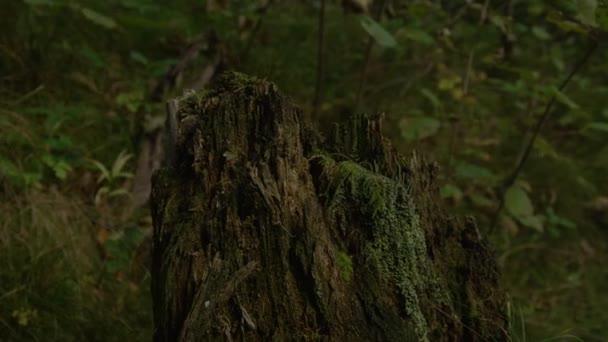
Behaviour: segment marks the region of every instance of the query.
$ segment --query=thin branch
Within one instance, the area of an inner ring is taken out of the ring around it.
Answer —
[[[554,95],[548,103],[543,113],[539,118],[533,131],[532,135],[521,156],[514,170],[504,183],[500,195],[500,202],[492,218],[489,229],[489,233],[493,232],[501,212],[505,203],[505,192],[514,184],[523,168],[525,163],[529,157],[535,142],[538,137],[543,126],[548,119],[557,100],[556,94]],[[592,43],[583,56],[575,65],[564,81],[560,85],[558,89],[560,92],[563,91],[575,75],[582,69],[598,46],[598,39],[593,39]]]
[[[363,95],[363,91],[371,58],[371,53],[373,48],[374,42],[373,37],[369,37],[366,46],[364,64],[361,74],[356,96],[355,103],[355,109],[358,113],[362,99]],[[380,22],[387,1],[383,0],[379,5],[374,19]]]
[[[373,38],[369,37],[368,41],[366,46],[365,59],[364,65],[362,70],[358,87],[356,95],[355,104],[355,108],[358,112],[360,107],[363,90],[364,85],[367,77],[367,72],[369,65],[372,50],[374,42]]]
[[[321,0],[321,5],[319,10],[318,27],[318,48],[317,63],[316,78],[315,93],[313,103],[313,113],[312,117],[313,121],[319,119],[319,107],[321,102],[321,98],[323,79],[324,62],[325,50],[325,44],[324,40],[325,36],[324,32],[325,26],[325,8],[326,2],[325,0]]]

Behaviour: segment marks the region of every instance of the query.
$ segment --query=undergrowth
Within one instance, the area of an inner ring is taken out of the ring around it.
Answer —
[[[504,190],[506,202],[495,231],[488,236],[496,248],[511,301],[512,341],[539,341],[550,339],[600,341],[607,339],[606,295],[608,248],[606,210],[608,162],[606,94],[607,53],[603,44],[563,91],[556,88],[607,22],[605,1],[467,1],[388,1],[387,16],[373,21],[346,12],[333,1],[327,5],[325,64],[319,122],[326,126],[337,118],[363,112],[386,112],[384,130],[402,152],[416,150],[432,156],[441,163],[441,194],[454,213],[474,214],[483,232],[495,216],[495,207]],[[258,9],[258,2],[230,2],[222,8],[221,2],[137,0],[95,1],[91,0],[65,1],[18,0],[2,2],[0,26],[0,294],[0,340],[66,340],[149,340],[152,333],[151,312],[145,264],[140,258],[151,225],[145,213],[129,210],[130,178],[134,171],[139,138],[164,121],[164,104],[147,101],[150,88],[200,35],[213,31],[220,43],[225,67],[272,80],[310,113],[317,67],[317,2],[276,1],[265,12]],[[505,179],[512,172],[538,117],[553,96],[557,103],[534,144],[529,160],[510,189],[500,189]],[[359,185],[372,195],[364,205],[377,214],[383,208],[382,179],[366,178]],[[357,165],[340,164],[344,183],[352,187]],[[210,58],[203,54],[196,67],[204,67]],[[346,278],[349,274],[347,258],[343,258]],[[581,11],[579,5],[597,4]]]
[[[5,196],[0,206],[4,218],[0,224],[0,324],[0,340],[5,341],[105,341],[150,340],[152,328],[151,315],[151,301],[149,297],[148,275],[129,263],[119,270],[107,272],[107,266],[116,256],[110,255],[101,256],[108,244],[98,235],[102,224],[95,214],[95,208],[84,203],[76,197],[61,194],[56,190],[41,191],[33,190],[14,195],[9,201]]]

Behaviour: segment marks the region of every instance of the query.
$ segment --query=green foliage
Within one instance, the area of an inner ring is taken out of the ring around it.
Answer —
[[[138,275],[130,269],[120,276],[104,276],[103,264],[97,255],[96,243],[91,237],[91,232],[96,228],[89,216],[88,210],[79,199],[56,192],[45,193],[39,190],[33,190],[13,197],[8,201],[1,201],[0,208],[5,217],[11,218],[0,223],[0,305],[0,321],[2,325],[0,340],[9,341],[43,340],[48,341],[66,341],[83,340],[98,341],[151,340],[151,302],[149,298],[149,281],[147,275]]]
[[[107,260],[104,266],[106,271],[111,274],[121,271],[129,270],[137,248],[139,246],[146,236],[144,233],[137,229],[130,229],[117,232],[110,237],[104,244],[107,255]]]
[[[95,204],[99,204],[106,195],[109,198],[119,196],[130,195],[129,190],[123,187],[119,182],[122,180],[127,180],[133,177],[132,173],[128,172],[124,170],[127,165],[127,163],[132,156],[124,151],[122,151],[116,158],[111,168],[108,168],[100,162],[95,160],[90,161],[100,174],[97,178],[97,183],[101,185],[95,196]]]
[[[345,14],[336,2],[327,2],[325,67],[321,112],[324,122],[332,122],[337,114],[387,112],[384,129],[402,151],[416,150],[432,155],[441,163],[441,194],[456,211],[474,214],[482,229],[491,222],[504,179],[509,176],[547,103],[554,97],[557,102],[514,186],[507,190],[497,232],[491,237],[504,264],[506,283],[518,308],[513,319],[523,321],[513,340],[542,340],[568,330],[583,338],[605,337],[605,297],[601,290],[607,275],[602,263],[608,252],[601,226],[591,222],[583,204],[608,192],[607,98],[607,54],[603,44],[564,90],[558,88],[593,38],[603,41],[608,30],[608,3],[603,0],[514,0],[510,8],[499,1],[394,1],[381,19]],[[116,215],[115,207],[123,207],[134,166],[130,159],[136,152],[138,134],[155,130],[164,123],[163,106],[147,102],[149,85],[161,77],[195,38],[213,29],[222,45],[225,67],[273,80],[307,110],[314,93],[317,49],[317,9],[308,2],[275,2],[263,14],[254,2],[232,1],[224,8],[208,10],[205,2],[186,0],[163,2],[157,0],[75,1],[22,0],[3,3],[0,42],[0,189],[18,196],[36,191],[47,194],[56,189],[74,195],[73,201],[95,199],[90,208],[103,222]],[[34,229],[46,220],[61,232],[60,213],[35,222],[22,222],[21,227],[32,226],[22,240],[41,244],[35,248],[13,239],[3,244],[1,290],[9,295],[0,297],[0,325],[7,321],[13,339],[86,340],[112,332],[127,339],[149,339],[150,322],[131,317],[149,317],[149,308],[139,288],[132,297],[129,282],[112,277],[132,269],[135,249],[142,237],[120,230],[100,242],[108,258],[63,256],[42,244],[50,238]],[[327,194],[335,208],[353,195],[362,209],[380,218],[390,200],[388,180],[355,163],[324,157],[325,169],[335,171],[335,180]],[[77,240],[67,236],[56,237],[55,250],[67,251],[62,242],[85,241],[91,232],[80,232]],[[7,222],[20,221],[25,205],[3,212]],[[349,270],[346,255],[337,257],[344,270]],[[128,311],[131,297],[142,312]],[[204,53],[193,75],[206,65]],[[101,286],[97,284],[99,270],[106,272]],[[371,36],[373,44],[367,60],[366,48]],[[55,262],[69,271],[53,269]],[[32,251],[47,250],[41,257]],[[573,312],[583,316],[575,322]]]
[[[597,26],[596,18],[597,0],[576,0],[577,9],[578,13],[577,18],[584,24],[591,26]]]
[[[513,185],[505,192],[505,207],[508,213],[524,225],[535,229],[539,231],[543,231],[543,223],[541,217],[534,214],[534,208],[531,201],[526,192],[520,185]]]
[[[401,133],[403,138],[409,141],[412,140],[423,139],[435,135],[439,130],[441,125],[440,121],[434,118],[430,117],[417,116],[410,118],[405,118],[400,121]]]
[[[447,299],[442,297],[446,290],[441,288],[437,276],[430,271],[434,268],[427,264],[429,260],[426,256],[426,243],[423,229],[406,184],[400,180],[394,180],[365,168],[350,160],[337,162],[328,156],[319,154],[312,157],[323,167],[323,176],[328,187],[322,190],[329,203],[331,218],[336,224],[340,224],[340,218],[349,213],[352,208],[359,208],[369,220],[361,223],[371,234],[370,240],[366,242],[364,249],[359,257],[368,262],[377,270],[380,280],[396,284],[404,301],[404,310],[413,320],[416,338],[421,341],[428,341],[428,328],[426,319],[420,309],[421,293],[428,295],[433,302],[440,303]],[[346,261],[342,253],[336,257],[343,277],[348,280],[346,274],[352,273],[352,262],[349,256]]]
[[[352,279],[353,271],[353,265],[351,257],[347,254],[343,252],[339,252],[336,256],[337,260],[337,262],[342,278],[348,282]]]
[[[331,178],[331,184],[326,190],[329,208],[337,210],[347,197],[362,198],[366,199],[366,204],[361,206],[361,210],[367,211],[373,216],[381,210],[385,210],[387,205],[386,198],[389,190],[386,185],[388,179],[384,176],[373,172],[352,161],[345,161],[337,162],[328,156],[319,154],[312,157],[312,159],[319,159],[324,168],[324,174]]]
[[[387,48],[393,48],[397,46],[397,42],[390,33],[385,30],[382,26],[369,16],[363,16],[361,19],[361,25],[370,36],[380,45]]]

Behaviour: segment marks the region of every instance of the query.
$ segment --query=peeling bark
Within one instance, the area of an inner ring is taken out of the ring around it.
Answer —
[[[414,155],[409,161],[398,155],[381,134],[381,118],[358,117],[337,127],[331,137],[323,141],[302,120],[301,112],[271,83],[237,74],[227,74],[213,91],[184,98],[180,102],[176,158],[173,164],[155,173],[151,201],[154,224],[152,291],[154,299],[155,341],[257,340],[414,341],[506,341],[505,301],[494,257],[472,222],[448,218],[440,204],[436,183],[437,167]]]

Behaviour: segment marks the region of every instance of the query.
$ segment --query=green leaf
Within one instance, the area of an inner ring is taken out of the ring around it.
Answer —
[[[520,186],[514,185],[509,188],[505,194],[505,207],[510,214],[519,220],[520,218],[524,217],[528,217],[533,215],[534,209],[531,201],[528,195]]]
[[[144,98],[144,94],[140,89],[135,91],[127,92],[118,94],[115,100],[118,105],[125,106],[130,112],[135,113],[140,107],[143,102]]]
[[[137,51],[131,51],[130,54],[131,59],[132,59],[144,65],[147,65],[148,63],[148,59],[141,53]]]
[[[469,194],[468,196],[471,201],[476,207],[487,208],[492,208],[494,204],[490,199],[482,194],[474,192],[474,193]]]
[[[116,22],[111,18],[92,10],[88,8],[82,8],[81,11],[84,17],[93,23],[108,29],[113,29],[117,27]]]
[[[116,159],[112,167],[111,174],[112,177],[115,178],[120,174],[123,168],[126,164],[133,156],[133,155],[127,153],[123,150]]]
[[[122,188],[108,192],[108,197],[117,197],[121,196],[130,195],[130,191],[126,189]]]
[[[426,97],[431,103],[436,110],[440,108],[441,108],[441,102],[439,99],[433,92],[426,88],[422,88],[420,91],[422,95]]]
[[[559,158],[559,154],[547,140],[540,136],[538,136],[534,143],[534,148],[538,151],[541,156],[546,156],[550,157],[554,159],[558,159]]]
[[[91,160],[90,162],[100,171],[100,174],[97,180],[98,183],[102,183],[104,180],[108,182],[112,180],[112,176],[109,170],[100,162],[95,160]]]
[[[516,217],[516,218],[519,222],[525,226],[532,228],[538,231],[538,232],[542,232],[543,230],[543,217],[540,215],[532,215],[534,216],[530,216]]]
[[[507,26],[505,22],[505,18],[501,16],[493,15],[491,16],[490,17],[490,22],[495,26],[500,29],[501,32],[507,32]]]
[[[378,23],[375,20],[368,16],[363,16],[360,22],[363,27],[377,43],[383,47],[388,48],[393,48],[397,46],[397,43],[393,36],[387,31]]]
[[[585,24],[590,26],[597,27],[596,16],[597,0],[576,0],[576,2],[578,13],[577,18]]]
[[[421,43],[425,45],[433,45],[435,42],[433,37],[425,31],[413,28],[407,28],[402,31],[402,34],[407,38],[415,42]]]
[[[486,168],[460,161],[456,166],[456,174],[461,177],[466,178],[472,179],[487,180],[495,178],[495,176],[493,172]]]
[[[65,180],[67,177],[70,171],[72,171],[72,167],[67,163],[63,161],[57,161],[52,167],[56,177],[61,180]]]
[[[594,122],[587,124],[584,128],[585,130],[592,129],[590,130],[595,130],[603,132],[608,132],[608,123],[604,122]]]
[[[549,207],[546,211],[546,217],[548,222],[556,226],[561,226],[570,229],[575,229],[576,227],[576,223],[568,219],[562,217],[556,214],[553,208]]]
[[[463,198],[463,193],[460,188],[454,185],[450,184],[446,184],[440,188],[440,196],[445,199],[446,198],[452,198],[457,201],[459,201]]]
[[[79,50],[80,54],[94,66],[100,68],[106,66],[106,63],[101,55],[96,51],[87,46],[86,46]]]
[[[602,31],[608,31],[608,6],[604,6],[599,8],[598,8],[596,12],[596,16],[598,23],[599,26]]]
[[[575,102],[570,99],[567,95],[560,91],[557,87],[553,86],[549,87],[549,92],[554,96],[555,96],[556,100],[562,103],[572,109],[576,109],[581,108]]]
[[[434,118],[430,117],[414,117],[412,118],[405,118],[400,121],[401,135],[407,140],[414,140],[423,139],[435,135],[438,131],[441,125],[440,121]]]
[[[544,27],[537,26],[533,26],[531,30],[533,35],[539,39],[542,40],[547,40],[551,39],[551,35],[548,33]]]

